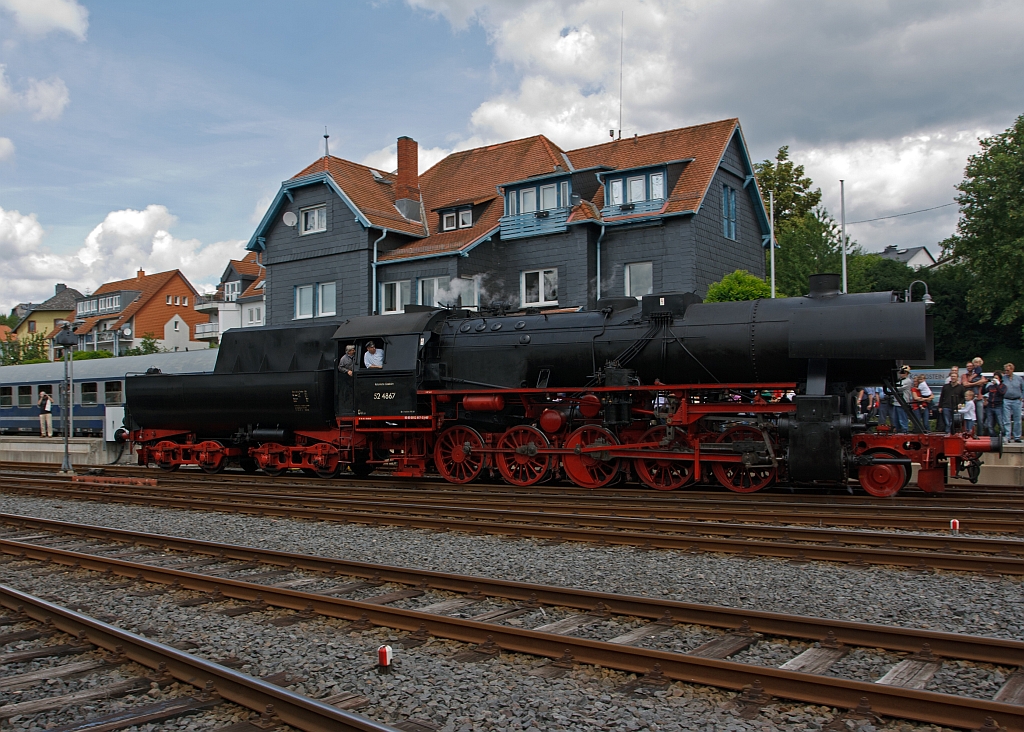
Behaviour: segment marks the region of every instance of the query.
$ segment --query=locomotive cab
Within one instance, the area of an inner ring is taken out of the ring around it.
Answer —
[[[360,418],[386,418],[397,419],[418,415],[417,389],[422,372],[421,352],[434,330],[444,319],[446,311],[432,309],[422,312],[405,313],[384,318],[371,316],[351,318],[340,326],[332,338],[338,342],[341,353],[348,344],[355,345],[358,365],[351,378],[344,376],[338,379],[339,415]],[[384,355],[380,369],[367,367],[364,361],[370,342]],[[345,390],[350,388],[352,392],[349,400]]]

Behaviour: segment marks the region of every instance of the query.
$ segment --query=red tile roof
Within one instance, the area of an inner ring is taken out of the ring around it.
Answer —
[[[262,296],[265,294],[261,286],[266,278],[261,275],[247,287],[245,291],[239,295],[239,299],[242,299],[254,296]]]
[[[257,262],[257,252],[250,252],[241,260],[230,260],[230,264],[239,275],[257,277],[262,273],[263,267]]]
[[[568,155],[577,169],[602,165],[617,169],[628,169],[689,158],[694,158],[693,162],[687,163],[675,185],[669,193],[662,213],[674,213],[697,210],[701,203],[733,134],[739,126],[739,119],[732,118],[715,122],[624,139],[569,151]],[[593,201],[599,208],[604,205],[603,186]]]
[[[379,171],[374,175],[374,169],[363,165],[331,156],[320,159],[298,173],[294,178],[299,178],[327,171],[341,189],[374,226],[385,227],[393,231],[420,236],[427,234],[422,223],[409,220],[402,216],[395,207],[394,187],[395,175]]]
[[[700,206],[728,145],[740,123],[734,118],[715,122],[624,139],[564,152],[543,135],[452,153],[418,177],[426,222],[412,222],[400,215],[394,205],[394,175],[333,157],[322,158],[299,173],[296,178],[326,171],[374,226],[420,237],[381,255],[380,261],[392,261],[434,254],[455,253],[484,237],[497,228],[505,207],[498,186],[567,169],[566,156],[576,170],[601,166],[621,170],[693,158],[684,167],[658,214],[692,212]],[[438,210],[473,204],[475,219],[471,228],[440,232]],[[568,222],[601,221],[600,211],[604,204],[604,189],[601,185],[592,199],[574,206]]]
[[[10,327],[6,325],[0,325],[0,341],[11,340],[15,340],[16,336]]]
[[[127,290],[140,291],[140,295],[131,303],[122,309],[119,313],[88,318],[85,323],[76,330],[76,334],[87,334],[99,320],[105,319],[116,315],[117,319],[109,328],[113,330],[119,329],[150,301],[152,297],[178,275],[195,297],[198,293],[178,269],[169,271],[148,275],[137,276],[133,278],[103,284],[92,294],[100,295]]]

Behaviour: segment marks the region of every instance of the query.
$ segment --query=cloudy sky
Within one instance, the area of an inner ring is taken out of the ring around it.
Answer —
[[[144,268],[151,272],[179,266],[200,289],[216,281],[228,258],[239,254],[280,183],[322,153],[324,125],[328,126],[332,154],[392,170],[397,136],[410,135],[421,144],[421,170],[451,150],[542,133],[566,148],[604,141],[618,119],[620,22],[624,16],[623,134],[643,133],[738,116],[756,161],[771,156],[784,143],[822,189],[826,206],[839,217],[839,177],[847,180],[847,219],[856,222],[950,203],[979,137],[1005,130],[1024,109],[1024,4],[1018,0],[962,2],[931,0],[824,2],[820,0],[585,0],[560,2],[520,0],[237,1],[148,3],[89,0],[0,0],[0,308],[47,298],[58,280],[84,290]],[[955,230],[956,207],[851,226],[851,235],[867,249],[936,244]]]

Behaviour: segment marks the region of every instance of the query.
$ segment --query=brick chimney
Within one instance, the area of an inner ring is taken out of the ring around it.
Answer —
[[[144,270],[140,267],[137,272],[137,279],[142,280],[140,279],[144,278],[145,274]]]
[[[420,209],[420,191],[418,185],[418,143],[405,135],[397,139],[397,152],[398,162],[397,177],[394,188],[397,208],[405,218],[417,221],[421,220]]]

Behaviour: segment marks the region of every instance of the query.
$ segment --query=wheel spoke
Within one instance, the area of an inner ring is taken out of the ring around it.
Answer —
[[[773,482],[776,476],[776,468],[769,466],[754,466],[750,467],[733,463],[727,463],[715,462],[711,470],[720,483],[730,490],[740,493],[752,493],[764,488]],[[715,442],[722,443],[745,441],[764,441],[764,434],[754,427],[739,425],[731,428],[719,435]]]

